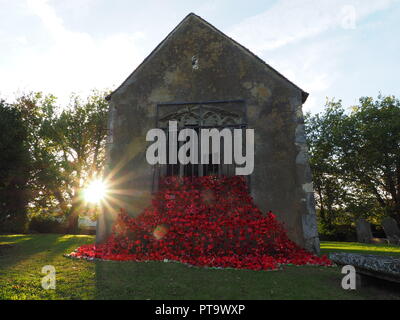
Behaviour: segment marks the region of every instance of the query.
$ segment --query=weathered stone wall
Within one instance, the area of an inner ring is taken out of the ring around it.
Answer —
[[[291,238],[299,244],[315,251],[319,247],[316,228],[315,210],[310,169],[308,163],[301,106],[303,92],[245,49],[228,38],[196,16],[191,14],[175,30],[124,83],[112,96],[110,102],[110,125],[112,135],[109,147],[109,171],[112,175],[112,180],[120,182],[114,186],[125,193],[118,196],[113,208],[126,207],[132,216],[138,214],[151,202],[152,167],[146,162],[145,154],[148,144],[145,139],[147,131],[155,127],[157,103],[170,102],[186,102],[245,99],[247,104],[248,128],[255,128],[255,169],[251,179],[251,191],[256,203],[263,211],[272,210],[285,225]],[[98,240],[103,240],[107,230],[98,233]],[[111,222],[113,215],[108,208],[106,215]]]

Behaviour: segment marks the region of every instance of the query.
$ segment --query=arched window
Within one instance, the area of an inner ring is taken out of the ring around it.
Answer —
[[[210,129],[215,128],[220,130],[227,128],[231,130],[236,129],[246,129],[247,124],[246,106],[244,100],[237,100],[233,101],[194,102],[186,103],[166,103],[157,105],[157,114],[156,127],[165,130],[168,144],[169,138],[168,126],[170,121],[176,121],[178,125],[178,133],[181,129],[188,128],[192,128],[198,133],[199,141],[199,149],[201,145],[200,136],[201,129]],[[224,156],[222,150],[219,151],[220,160],[220,164],[212,164],[211,160],[213,155],[209,153],[209,164],[187,164],[189,165],[176,164],[158,165],[154,167],[154,176],[153,185],[158,184],[158,180],[165,176],[193,176],[216,175],[234,175],[234,164],[224,164]],[[177,148],[184,144],[186,142],[178,142]],[[167,162],[170,163],[169,158],[169,153],[167,156]],[[223,141],[221,141],[221,149],[223,145]]]

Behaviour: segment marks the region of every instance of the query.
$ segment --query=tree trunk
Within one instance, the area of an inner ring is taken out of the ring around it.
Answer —
[[[325,224],[326,224],[326,215],[324,205],[322,191],[320,186],[318,184],[317,189],[318,190],[317,192],[319,196],[320,208],[320,218],[322,223]]]
[[[79,230],[78,226],[79,214],[78,210],[72,208],[71,211],[70,215],[68,217],[68,223],[67,232],[70,234],[77,234]]]
[[[67,232],[71,234],[77,234],[79,230],[78,222],[79,220],[79,213],[81,206],[79,195],[79,193],[75,193],[77,194],[73,197],[72,202],[71,211],[68,217],[68,223]]]

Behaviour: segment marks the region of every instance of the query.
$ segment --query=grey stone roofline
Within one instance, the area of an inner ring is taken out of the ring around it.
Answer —
[[[208,22],[199,16],[193,13],[189,13],[153,50],[142,62],[118,87],[105,98],[107,101],[111,100],[113,94],[119,90],[127,81],[130,77],[140,69],[158,50],[175,32],[175,31],[179,29],[182,24],[191,17],[195,17],[208,26],[224,37],[228,39],[236,45],[238,46],[260,62],[265,65],[273,71],[278,75],[296,88],[301,91],[302,97],[302,103],[304,104],[307,99],[309,94],[296,85],[291,81],[252,52],[248,49],[233,39],[228,36]]]

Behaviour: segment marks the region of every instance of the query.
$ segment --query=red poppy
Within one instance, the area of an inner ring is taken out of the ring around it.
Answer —
[[[320,265],[327,266],[332,265],[326,256],[318,257],[299,247],[287,237],[284,227],[270,211],[264,215],[254,204],[243,177],[219,177],[208,176],[195,178],[179,178],[169,177],[160,183],[160,191],[155,195],[151,206],[136,218],[131,217],[122,209],[113,228],[113,233],[103,245],[85,245],[78,248],[71,256],[76,258],[143,261],[152,260],[173,260],[198,266],[242,268],[256,270],[276,269],[280,264],[311,265]]]

